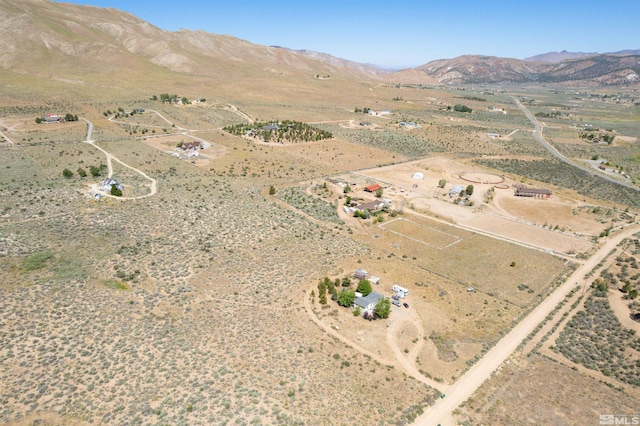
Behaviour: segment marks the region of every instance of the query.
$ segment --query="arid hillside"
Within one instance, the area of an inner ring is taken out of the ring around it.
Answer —
[[[591,86],[619,86],[636,85],[640,80],[640,55],[628,54],[630,55],[594,55],[572,59],[567,59],[557,63],[537,62],[508,58],[474,55],[466,55],[451,59],[443,59],[430,62],[417,68],[445,84],[484,84],[507,83],[556,83],[568,85]]]
[[[392,72],[370,65],[357,63],[318,52],[259,45],[230,36],[185,29],[174,32],[165,31],[128,13],[113,9],[52,2],[48,0],[6,0],[0,4],[0,70],[9,87],[24,84],[20,76],[28,76],[44,86],[57,82],[65,83],[55,89],[78,94],[112,93],[144,94],[153,89],[175,85],[188,88],[191,96],[201,96],[202,86],[226,94],[269,92],[269,97],[286,99],[294,91],[311,96],[343,93],[346,86],[367,88],[379,83],[438,85],[509,83],[550,83],[588,85],[634,85],[640,81],[640,57],[631,50],[628,55],[594,55],[555,63],[535,62],[506,58],[472,55],[434,61],[416,68]]]
[[[307,53],[253,44],[235,37],[188,30],[173,32],[164,31],[127,13],[118,10],[51,2],[46,0],[9,1],[0,3],[0,70],[7,74],[7,79],[16,80],[16,76],[28,76],[45,81],[63,82],[73,91],[105,90],[126,92],[130,95],[132,91],[146,92],[178,83],[181,87],[198,88],[206,86],[225,93],[269,91],[273,95],[294,90],[323,91],[336,87],[336,81],[379,80],[389,73],[377,68],[354,63],[325,55],[313,57]]]

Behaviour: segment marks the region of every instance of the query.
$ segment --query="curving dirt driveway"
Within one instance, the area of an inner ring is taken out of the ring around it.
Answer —
[[[421,320],[415,318],[407,311],[392,312],[393,318],[390,325],[387,330],[387,342],[395,356],[399,364],[404,368],[407,373],[415,379],[432,387],[442,393],[447,393],[449,386],[435,381],[424,376],[415,365],[416,358],[424,345],[424,331]],[[404,356],[397,343],[397,331],[401,329],[404,322],[409,322],[416,327],[418,331],[417,344]]]
[[[90,145],[104,153],[107,159],[108,175],[109,178],[113,176],[113,168],[112,161],[115,161],[139,174],[150,181],[150,192],[144,195],[135,197],[117,197],[110,194],[102,194],[106,196],[120,200],[129,200],[140,199],[152,196],[157,193],[157,183],[156,179],[149,177],[146,173],[127,164],[122,161],[94,143],[95,142],[92,137],[94,127],[93,123],[86,119],[81,118],[88,126],[86,138],[84,142]]]
[[[312,287],[306,293],[304,301],[304,306],[313,322],[322,328],[330,335],[341,341],[350,347],[378,362],[383,365],[392,365],[403,368],[407,374],[415,379],[432,387],[441,392],[446,390],[448,386],[437,382],[422,375],[414,365],[415,359],[423,343],[423,332],[421,323],[414,319],[407,319],[393,320],[387,331],[387,341],[396,358],[396,362],[384,359],[373,353],[355,344],[352,341],[338,333],[332,328],[316,317],[310,303]],[[409,321],[417,327],[419,332],[419,343],[408,355],[403,355],[398,346],[393,335],[403,321]]]
[[[317,318],[312,309],[310,301],[311,299],[311,293],[314,287],[311,287],[306,293],[304,300],[304,306],[312,321],[322,328],[330,335],[346,344],[346,345],[355,349],[361,353],[370,357],[382,365],[391,365],[388,361],[381,358],[377,355],[367,350],[356,345],[350,340],[341,335],[328,325]]]
[[[623,327],[630,329],[635,330],[638,335],[640,335],[640,323],[635,321],[631,317],[628,305],[631,301],[623,299],[624,294],[615,288],[610,291],[608,298],[611,308]]]

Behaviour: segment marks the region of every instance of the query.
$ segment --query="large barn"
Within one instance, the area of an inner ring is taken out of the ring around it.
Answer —
[[[552,191],[548,189],[543,189],[524,187],[520,187],[516,189],[514,196],[518,196],[523,197],[546,198],[550,198],[552,194]]]

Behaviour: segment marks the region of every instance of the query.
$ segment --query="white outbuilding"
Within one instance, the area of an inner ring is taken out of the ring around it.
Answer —
[[[419,172],[416,172],[412,177],[412,179],[420,180],[424,180],[424,176],[423,173]]]

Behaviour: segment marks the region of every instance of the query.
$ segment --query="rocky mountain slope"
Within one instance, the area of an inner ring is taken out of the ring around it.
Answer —
[[[595,52],[590,53],[580,52],[569,52],[564,50],[560,52],[550,52],[529,57],[523,59],[524,61],[533,62],[539,62],[558,63],[570,59],[577,59],[589,56],[601,55]],[[607,55],[628,56],[626,55],[640,55],[640,49],[635,50],[625,50],[616,52],[604,53]]]
[[[185,86],[206,85],[228,91],[263,90],[267,88],[284,96],[292,91],[316,90],[318,94],[327,89],[317,85],[328,79],[346,84],[365,81],[374,83],[429,84],[553,83],[583,85],[618,85],[637,84],[640,80],[640,54],[594,55],[584,56],[555,63],[523,60],[473,55],[434,61],[416,68],[393,72],[316,52],[258,45],[230,36],[187,30],[172,32],[162,30],[130,14],[114,9],[52,2],[48,0],[2,0],[0,4],[0,74],[5,77],[36,78],[43,84],[53,81],[80,86],[99,87],[105,90],[143,90],[178,83]]]
[[[622,85],[637,84],[640,80],[640,55],[595,55],[565,60],[558,63],[536,62],[525,61],[516,59],[473,55],[465,55],[458,58],[434,61],[416,68],[446,84],[484,84],[507,83],[536,83],[540,84],[553,83],[588,86],[593,85]]]

